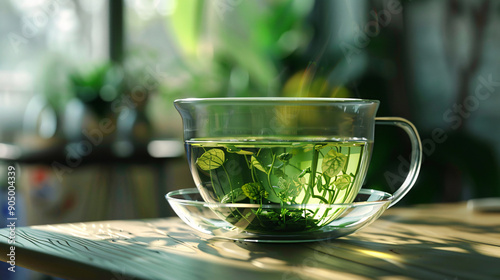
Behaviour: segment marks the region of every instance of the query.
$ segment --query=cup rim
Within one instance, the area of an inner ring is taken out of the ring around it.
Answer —
[[[243,102],[272,103],[276,102],[293,103],[344,103],[367,104],[379,104],[381,101],[373,99],[351,98],[344,98],[322,97],[215,97],[213,98],[188,98],[178,99],[173,102],[176,104],[183,103],[220,103]]]

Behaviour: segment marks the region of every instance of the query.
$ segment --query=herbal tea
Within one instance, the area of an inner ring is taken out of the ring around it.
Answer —
[[[174,105],[182,117],[187,155],[193,177],[202,199],[197,198],[190,202],[187,193],[197,193],[193,190],[180,192],[178,199],[169,200],[180,217],[195,228],[224,237],[244,236],[254,240],[315,240],[317,236],[330,232],[337,236],[349,234],[377,218],[385,208],[394,205],[409,191],[415,182],[420,168],[422,148],[418,134],[413,124],[404,119],[396,117],[376,117],[379,101],[375,100],[339,98],[259,97],[238,98],[192,98],[175,100]],[[372,196],[373,192],[369,190],[359,193],[367,171],[376,124],[398,126],[408,134],[412,147],[410,172],[394,196]]]
[[[226,141],[220,140],[195,139],[186,142],[191,169],[196,183],[206,201],[229,203],[254,203],[262,205],[273,203],[278,204],[326,204],[349,203],[355,198],[362,184],[369,155],[369,143],[364,141],[271,141],[252,139]],[[226,218],[238,221],[247,220],[245,230],[270,231],[285,231],[306,230],[317,227],[321,223],[331,220],[335,211],[309,212],[299,208],[296,213],[289,210],[284,213],[271,213],[263,207],[250,213],[225,213]]]

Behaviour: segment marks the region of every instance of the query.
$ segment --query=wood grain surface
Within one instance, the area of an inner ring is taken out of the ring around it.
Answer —
[[[251,243],[214,238],[194,231],[177,218],[146,220],[109,221],[25,227],[16,229],[16,265],[68,279],[298,279],[500,279],[500,213],[485,213],[470,211],[465,203],[416,206],[409,208],[391,208],[379,220],[358,233],[338,239],[311,243],[279,244]],[[0,259],[6,261],[9,247],[7,243],[8,229],[0,229]]]

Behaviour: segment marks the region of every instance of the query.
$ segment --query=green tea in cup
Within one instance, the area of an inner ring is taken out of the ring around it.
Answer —
[[[181,99],[174,102],[183,119],[185,144],[191,172],[197,187],[206,202],[232,204],[257,204],[262,206],[247,213],[235,211],[218,213],[234,224],[242,224],[245,230],[258,232],[273,231],[293,232],[313,229],[329,222],[342,214],[342,206],[353,202],[363,183],[369,163],[374,139],[375,116],[379,102],[372,100],[324,98],[214,98],[210,99]],[[383,123],[394,124],[405,128],[416,147],[412,160],[413,173],[409,174],[406,185],[401,188],[398,200],[412,187],[420,162],[420,141],[412,125],[399,118],[385,118],[376,121]],[[333,205],[313,211],[309,208],[265,209],[269,205]]]

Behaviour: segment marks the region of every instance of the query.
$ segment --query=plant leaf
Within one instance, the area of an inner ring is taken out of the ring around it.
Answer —
[[[278,180],[278,189],[279,187],[282,191],[287,189],[287,184],[285,183],[287,183],[286,179],[285,179],[282,177],[281,176]]]
[[[333,177],[340,173],[342,170],[347,161],[347,156],[334,150],[330,150],[324,157],[323,159],[322,166],[322,172],[328,176]]]
[[[302,185],[301,183],[295,180],[293,180],[290,182],[281,176],[278,181],[278,186],[274,188],[279,192],[278,197],[284,202],[288,202],[295,198],[300,192],[300,188]],[[267,199],[271,200],[270,198]]]
[[[250,151],[246,151],[236,147],[232,146],[227,146],[226,150],[228,151],[226,152],[239,154],[246,155],[253,155],[254,153]]]
[[[235,153],[238,153],[236,154],[247,155],[253,155],[254,153],[250,151],[241,150]]]
[[[284,172],[282,171],[284,170],[274,168],[273,170],[273,174],[278,177],[284,177],[286,176]]]
[[[344,174],[343,174],[335,180],[334,184],[338,189],[342,190],[349,186],[351,184],[352,178],[350,175]]]
[[[251,162],[252,166],[261,171],[265,173],[267,173],[267,171],[265,169],[257,159],[253,156],[251,158]]]
[[[223,151],[219,149],[212,149],[207,151],[199,157],[196,161],[196,163],[201,169],[206,171],[215,169],[219,167],[224,163],[225,159],[225,155]]]
[[[255,200],[257,200],[261,198],[267,198],[270,194],[262,188],[259,183],[248,183],[244,185],[241,188],[244,194],[249,198]]]
[[[294,180],[293,179],[292,184],[289,185],[288,190],[288,194],[289,196],[294,198],[298,195],[299,195],[302,185],[300,182]]]
[[[246,196],[242,189],[234,189],[223,197],[220,202],[223,203],[233,202],[237,202],[242,200],[246,198]]]
[[[289,161],[293,156],[292,154],[288,153],[283,153],[279,155],[278,155],[277,159],[281,161]]]

